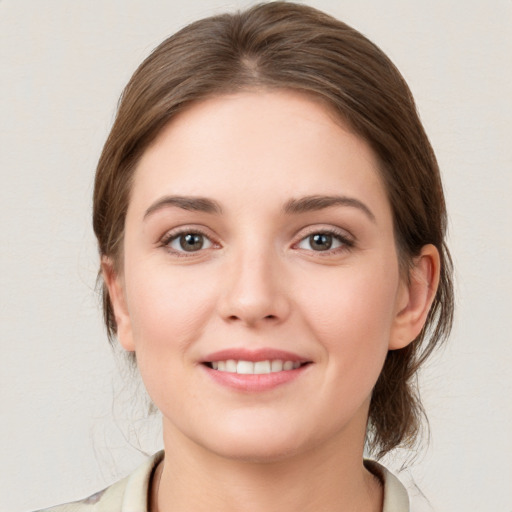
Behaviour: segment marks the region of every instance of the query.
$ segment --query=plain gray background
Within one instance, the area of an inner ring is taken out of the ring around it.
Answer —
[[[139,404],[131,405],[134,387],[108,346],[95,290],[97,258],[90,220],[94,167],[112,121],[118,96],[135,67],[162,39],[194,19],[245,5],[249,2],[137,0],[1,0],[0,5],[0,173],[1,354],[0,363],[0,511],[20,512],[84,497],[132,470],[143,458],[130,444],[152,451],[158,448],[158,422],[145,426]],[[408,80],[441,165],[450,216],[450,243],[457,271],[457,318],[450,342],[421,375],[423,394],[433,434],[429,447],[401,476],[416,497],[420,488],[436,512],[512,511],[511,398],[512,394],[512,239],[511,235],[512,141],[511,1],[318,0],[309,2],[359,29],[388,53]],[[386,463],[398,470],[404,453]]]

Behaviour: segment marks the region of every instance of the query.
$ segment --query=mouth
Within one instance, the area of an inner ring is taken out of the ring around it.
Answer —
[[[274,359],[269,359],[257,361],[228,359],[226,360],[220,360],[202,363],[214,370],[221,372],[233,373],[245,375],[260,375],[295,370],[311,363],[290,360]]]
[[[224,386],[238,391],[249,392],[267,391],[279,387],[284,384],[293,382],[301,376],[308,373],[308,367],[313,365],[313,361],[290,352],[268,348],[253,349],[237,348],[223,350],[207,355],[201,363],[207,374],[216,382]]]

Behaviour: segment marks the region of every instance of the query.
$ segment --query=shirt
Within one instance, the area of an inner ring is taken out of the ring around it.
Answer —
[[[130,475],[99,492],[85,499],[38,511],[40,512],[148,512],[148,499],[152,474],[158,464],[164,457],[164,452],[160,451],[150,458]],[[365,460],[365,466],[382,481],[384,490],[384,497],[383,512],[409,512],[409,503],[407,491],[398,479],[383,466],[374,461]]]

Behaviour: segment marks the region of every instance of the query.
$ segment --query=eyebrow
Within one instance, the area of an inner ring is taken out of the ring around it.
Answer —
[[[213,214],[222,214],[222,209],[219,203],[211,199],[203,197],[187,196],[165,196],[154,203],[147,209],[144,215],[144,220],[153,213],[166,207],[176,207],[190,211],[196,211]]]
[[[357,208],[365,214],[371,221],[376,222],[375,216],[369,208],[362,202],[355,198],[337,195],[313,195],[295,199],[291,199],[284,204],[283,211],[287,214],[298,214],[321,210],[335,206],[341,206]],[[185,196],[165,196],[152,204],[146,211],[143,218],[145,219],[155,212],[167,207],[176,207],[190,211],[195,211],[218,215],[222,214],[222,208],[219,203],[211,199],[205,197]]]
[[[320,210],[335,206],[344,206],[356,208],[362,211],[372,222],[376,222],[375,214],[362,202],[355,198],[339,195],[312,195],[296,199],[292,199],[287,202],[284,207],[285,213],[292,214],[297,214]]]

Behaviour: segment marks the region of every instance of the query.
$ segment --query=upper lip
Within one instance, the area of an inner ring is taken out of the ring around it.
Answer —
[[[273,360],[278,360],[304,363],[311,361],[292,352],[269,348],[263,348],[250,350],[245,348],[228,348],[210,354],[205,357],[203,363],[209,362],[233,360],[240,360],[256,362],[258,361]]]

